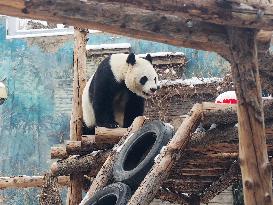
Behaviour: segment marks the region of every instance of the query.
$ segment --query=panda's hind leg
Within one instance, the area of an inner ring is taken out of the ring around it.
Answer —
[[[143,115],[144,111],[144,98],[141,97],[132,92],[130,92],[129,95],[129,97],[125,107],[124,120],[124,126],[122,126],[126,128],[130,126],[136,117],[141,116]]]
[[[95,135],[95,127],[91,128],[87,127],[83,122],[82,133],[82,135]]]

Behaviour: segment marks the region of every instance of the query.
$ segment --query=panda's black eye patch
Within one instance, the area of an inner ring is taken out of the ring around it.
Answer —
[[[148,81],[148,78],[145,76],[143,76],[140,80],[140,84],[143,85]]]

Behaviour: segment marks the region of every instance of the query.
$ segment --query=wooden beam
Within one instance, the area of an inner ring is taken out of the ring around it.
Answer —
[[[143,0],[134,0],[130,1],[126,0],[103,0],[99,2],[106,2],[108,3],[113,2],[120,3],[121,8],[127,7],[131,7],[145,9],[165,13],[163,14],[175,15],[190,20],[195,20],[230,26],[243,27],[263,29],[273,31],[273,24],[272,20],[273,14],[273,5],[271,0],[256,1],[256,0],[251,1],[247,0],[233,0],[229,1],[221,0],[190,0],[178,0],[174,1],[170,0],[151,1]]]
[[[110,152],[102,152],[102,151],[95,154],[90,154],[82,156],[72,156],[66,159],[55,162],[51,165],[51,169],[52,175],[57,176],[73,174],[80,174],[90,172],[92,169],[93,173],[97,173],[102,165],[105,161],[109,153]]]
[[[248,205],[263,205],[272,204],[272,175],[271,166],[268,160],[268,156],[267,152],[264,126],[264,115],[262,107],[261,88],[258,67],[257,49],[256,40],[256,31],[248,29],[231,28],[229,32],[230,40],[230,47],[232,56],[231,63],[233,78],[235,85],[236,94],[239,101],[237,112],[239,125],[239,159],[242,175],[244,191],[244,202]]]
[[[74,44],[74,63],[73,92],[73,96],[72,111],[70,123],[70,140],[81,140],[83,123],[83,117],[81,105],[82,105],[82,98],[81,98],[86,81],[86,52],[87,36],[88,30],[85,29],[75,28],[74,39],[75,43]],[[67,205],[77,205],[81,202],[82,198],[83,175],[79,174],[75,175],[73,173],[70,177],[71,184],[67,196]]]
[[[44,183],[45,181],[44,176],[31,176],[21,175],[23,176],[4,177],[0,177],[0,189],[13,188],[22,188],[37,187],[41,187]],[[58,177],[57,178],[57,183],[63,186],[68,186],[70,181],[69,176],[60,176]]]
[[[191,136],[191,134],[196,128],[201,119],[202,109],[202,104],[195,104],[190,112],[189,116],[185,119],[179,128],[174,136],[165,148],[161,151],[159,156],[151,170],[146,176],[130,200],[128,205],[148,205],[152,201],[164,180],[166,180],[172,167],[176,161],[180,159],[180,153],[186,146]]]
[[[117,3],[102,3],[99,1],[81,1],[67,0],[47,1],[39,0],[25,1],[26,5],[23,4],[24,0],[15,0],[22,3],[20,8],[13,6],[13,0],[11,2],[0,0],[0,13],[2,14],[27,18],[31,18],[51,21],[81,27],[100,30],[111,33],[160,42],[178,46],[188,47],[198,49],[223,53],[228,47],[226,30],[224,26],[217,25],[209,23],[194,21],[189,21],[183,17],[165,14],[161,12],[153,11],[132,7],[125,7]]]

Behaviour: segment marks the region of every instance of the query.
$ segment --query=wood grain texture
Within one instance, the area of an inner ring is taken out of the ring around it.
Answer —
[[[25,9],[18,9],[12,6],[12,2],[9,6],[0,4],[0,14],[45,20],[53,22],[65,23],[69,25],[100,30],[111,33],[170,44],[172,45],[188,47],[204,50],[222,52],[228,47],[226,30],[224,26],[191,20],[190,23],[186,18],[143,9],[134,7],[123,6],[118,3],[102,3],[98,1],[76,1],[68,0],[47,1],[33,0],[30,2],[26,2]]]
[[[73,94],[72,111],[70,123],[70,140],[81,140],[83,123],[82,102],[82,98],[81,98],[86,82],[86,52],[87,36],[88,30],[77,28],[75,28],[74,39],[75,43],[74,44],[74,66],[73,89]],[[72,174],[70,177],[71,184],[67,196],[67,205],[78,205],[82,199],[82,195],[83,177],[81,174],[77,175]]]
[[[273,10],[273,4],[271,0],[256,1],[256,0],[248,1],[250,0],[234,0],[228,1],[206,0],[194,0],[190,1],[186,0],[157,0],[153,1],[141,0],[134,0],[130,1],[124,0],[103,0],[99,2],[113,2],[120,3],[124,7],[132,7],[145,9],[155,11],[159,11],[163,13],[168,14],[174,15],[182,17],[186,19],[190,19],[224,25],[241,27],[256,28],[263,28],[266,30],[273,30],[273,24],[272,20]]]
[[[272,204],[272,173],[270,163],[269,164],[266,145],[264,115],[262,107],[261,89],[258,65],[256,38],[256,31],[248,29],[231,28],[229,32],[230,40],[230,47],[232,55],[232,71],[237,97],[239,101],[237,112],[239,125],[239,159],[242,175],[244,191],[244,202],[248,205],[261,205]]]
[[[40,187],[44,184],[45,180],[44,176],[16,176],[12,177],[0,177],[0,189],[13,188],[25,188],[36,187]],[[57,182],[59,185],[66,186],[69,184],[70,180],[68,176],[61,176],[57,177]]]

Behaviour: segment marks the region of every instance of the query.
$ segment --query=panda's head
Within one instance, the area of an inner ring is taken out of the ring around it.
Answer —
[[[153,95],[159,88],[158,76],[152,64],[152,59],[149,53],[145,58],[141,58],[136,56],[132,53],[128,55],[126,62],[128,64],[129,68],[125,76],[125,83],[128,89],[140,96],[146,98],[147,98]]]

